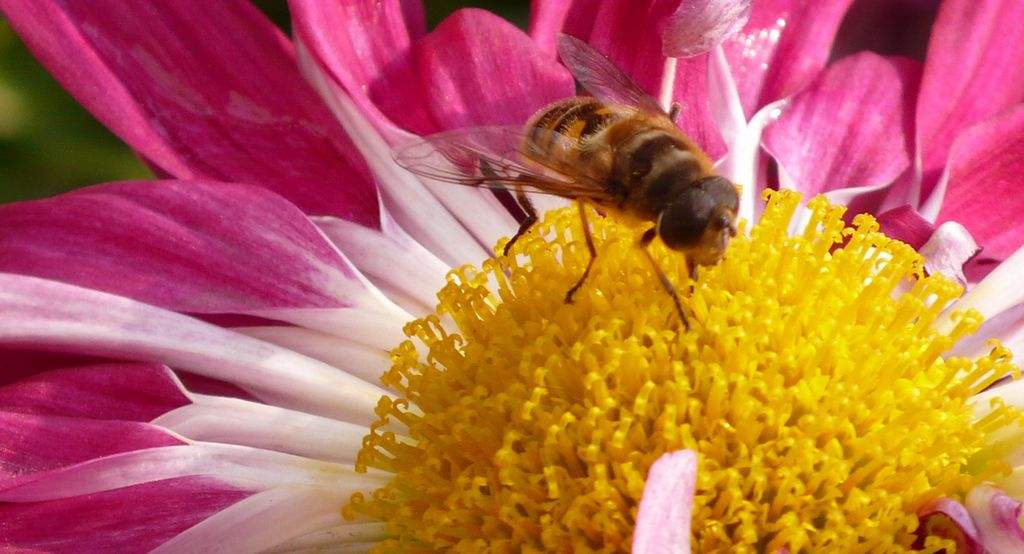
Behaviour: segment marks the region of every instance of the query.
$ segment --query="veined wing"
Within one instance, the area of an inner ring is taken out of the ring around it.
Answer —
[[[561,59],[584,89],[600,101],[636,107],[652,113],[665,114],[658,102],[644,91],[609,59],[586,43],[574,37],[563,34],[559,40],[558,50]]]
[[[571,138],[546,129],[526,129],[509,126],[492,126],[457,129],[430,135],[396,149],[394,157],[399,165],[414,173],[428,178],[459,185],[534,192],[595,201],[608,201],[612,199],[600,177],[589,173],[577,164],[571,165],[549,157],[529,146],[537,143],[554,144],[558,140],[566,149],[570,148]]]

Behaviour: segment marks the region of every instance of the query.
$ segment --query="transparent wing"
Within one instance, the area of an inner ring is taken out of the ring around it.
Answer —
[[[611,198],[599,176],[588,173],[585,168],[564,163],[526,145],[549,144],[557,148],[571,148],[570,138],[549,130],[531,129],[529,138],[526,130],[518,127],[495,126],[458,129],[427,136],[395,150],[394,156],[397,163],[412,172],[431,179],[466,186],[518,190],[599,201]]]
[[[582,87],[595,97],[604,102],[634,106],[653,113],[661,114],[665,113],[657,101],[645,92],[627,75],[623,72],[609,59],[586,43],[574,37],[564,34],[560,36],[558,50],[562,60]]]

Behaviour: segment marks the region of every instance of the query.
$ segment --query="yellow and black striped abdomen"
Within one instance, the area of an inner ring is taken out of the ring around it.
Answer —
[[[627,116],[622,110],[600,102],[591,97],[574,97],[557,102],[538,112],[527,125],[530,130],[528,138],[534,151],[570,162],[578,156],[578,150],[585,147],[589,141],[598,135],[603,129]]]

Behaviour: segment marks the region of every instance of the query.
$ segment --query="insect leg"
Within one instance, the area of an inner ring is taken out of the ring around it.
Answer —
[[[662,270],[648,250],[648,246],[653,239],[657,236],[657,227],[652,227],[645,232],[641,237],[638,244],[650,263],[664,289],[671,297],[681,320],[686,329],[690,328],[689,322],[685,314],[680,300],[674,286]]]
[[[581,220],[582,227],[589,252],[590,258],[584,272],[574,286],[567,291],[565,298],[565,303],[572,303],[574,295],[587,279],[597,255],[586,213],[586,205],[582,202],[577,200],[577,204]]]
[[[696,282],[698,278],[699,267],[697,263],[688,256],[686,260],[687,263],[688,273],[690,277],[691,281]]]
[[[503,251],[503,255],[508,256],[511,249],[518,239],[522,236],[538,221],[538,217],[535,208],[526,193],[520,189],[517,189],[516,194],[517,201],[525,213],[526,217],[521,223],[517,231],[505,245]]]

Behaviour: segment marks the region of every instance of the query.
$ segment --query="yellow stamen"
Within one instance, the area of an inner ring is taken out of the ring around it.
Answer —
[[[976,425],[968,399],[995,379],[1014,372],[1004,348],[978,360],[942,357],[942,353],[981,324],[977,313],[962,314],[949,336],[932,329],[936,317],[962,290],[941,276],[923,276],[921,259],[910,247],[883,236],[872,218],[858,215],[853,228],[844,226],[841,208],[813,199],[811,223],[796,237],[786,232],[800,197],[791,193],[774,193],[750,238],[738,237],[719,266],[704,269],[685,301],[692,311],[690,332],[682,329],[672,304],[634,243],[639,229],[604,218],[591,218],[600,253],[591,276],[570,306],[562,298],[586,265],[587,254],[575,212],[555,211],[517,247],[516,257],[453,270],[436,314],[407,325],[410,340],[393,351],[393,366],[382,379],[403,398],[379,403],[377,423],[367,438],[357,466],[394,472],[391,483],[367,497],[355,495],[344,515],[386,520],[390,537],[381,551],[622,551],[628,548],[647,469],[663,453],[689,447],[700,454],[693,524],[694,551],[886,552],[907,550],[915,540],[916,508],[939,495],[961,497],[974,483],[1008,470],[990,447],[991,438],[1023,421],[1018,411],[998,405]],[[653,253],[682,291],[689,287],[683,257],[657,246]],[[933,552],[950,544],[930,537],[925,548]]]

